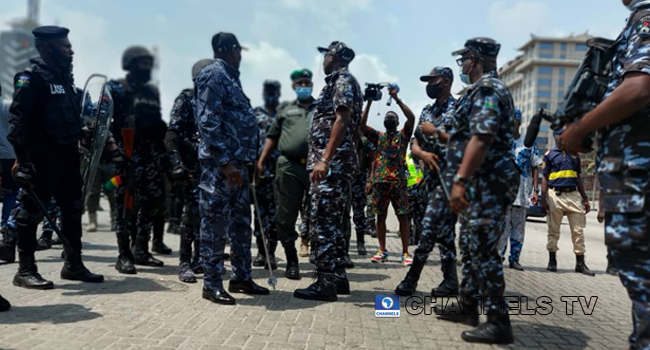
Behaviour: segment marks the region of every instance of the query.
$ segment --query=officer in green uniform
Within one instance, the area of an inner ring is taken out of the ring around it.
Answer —
[[[295,70],[291,75],[292,86],[298,98],[292,102],[284,103],[278,108],[278,114],[268,132],[264,147],[257,165],[260,172],[274,150],[278,148],[281,154],[277,162],[275,188],[277,237],[284,247],[287,263],[285,276],[290,279],[300,279],[297,251],[295,245],[298,235],[295,229],[297,218],[302,208],[303,199],[308,193],[310,186],[309,174],[306,169],[306,162],[308,150],[308,140],[310,123],[314,108],[312,93],[313,85],[311,71],[307,69]]]

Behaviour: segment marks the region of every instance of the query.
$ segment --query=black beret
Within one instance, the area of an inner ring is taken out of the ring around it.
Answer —
[[[49,39],[64,38],[68,36],[69,30],[68,28],[56,26],[41,26],[33,30],[32,33],[36,39]]]

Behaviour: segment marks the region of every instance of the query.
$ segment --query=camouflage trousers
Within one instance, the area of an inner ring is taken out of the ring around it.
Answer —
[[[17,226],[16,217],[20,210],[22,209],[23,205],[21,201],[17,199],[15,202],[7,221],[7,226],[9,230],[15,233]],[[48,205],[48,214],[55,220],[60,223],[61,217],[61,209],[57,206],[56,202],[53,198]],[[53,232],[54,230],[51,224],[47,218],[43,218],[42,232]],[[19,193],[23,192],[22,188]]]
[[[276,210],[276,205],[274,199],[274,184],[275,182],[273,178],[261,178],[258,184],[254,188],[258,203],[259,208],[259,212],[255,212],[255,215],[259,215],[263,225],[263,229],[267,242],[271,243],[277,241]],[[261,232],[259,222],[256,218],[254,221],[254,237],[260,237]]]
[[[422,233],[416,249],[414,253],[417,258],[422,260],[426,260],[437,242],[439,245],[440,257],[442,261],[456,260],[455,231],[455,226],[456,218],[451,209],[442,187],[438,185],[430,196],[422,224]]]
[[[460,288],[461,297],[491,297],[483,304],[492,312],[499,313],[507,308],[502,299],[505,289],[505,283],[501,255],[498,248],[498,243],[505,227],[505,218],[508,208],[515,198],[519,184],[519,175],[513,162],[507,162],[501,169],[487,173],[477,173],[467,187],[466,197],[471,204],[458,216],[461,227],[459,245],[462,255],[462,280]]]
[[[510,244],[510,254],[508,259],[510,264],[519,262],[519,260],[523,246],[525,233],[526,221],[526,216],[528,208],[519,206],[511,206],[508,210],[505,219],[505,226],[504,231],[499,241],[499,249],[501,256],[505,258],[508,241]]]
[[[367,199],[366,188],[368,173],[364,172],[357,175],[352,182],[351,189],[352,193],[351,197],[352,201],[353,221],[355,226],[355,231],[359,234],[366,234],[369,228],[369,224],[366,215],[365,210],[368,198]]]
[[[424,215],[427,207],[427,196],[426,187],[414,185],[409,187],[408,188],[409,217],[410,227],[410,232],[409,236],[410,244],[418,244],[422,233]]]
[[[316,266],[321,271],[332,272],[338,264],[342,263],[346,250],[346,240],[344,234],[344,221],[346,206],[349,214],[349,202],[351,187],[351,179],[346,176],[332,174],[318,183],[314,182],[311,187],[311,208],[309,229],[314,247]]]
[[[200,243],[199,239],[200,233],[199,196],[199,190],[198,186],[191,188],[188,185],[188,190],[184,196],[185,200],[185,204],[182,213],[180,225],[180,263],[189,263],[194,262],[195,265],[199,262],[200,252]]]
[[[201,257],[205,271],[204,282],[205,287],[212,289],[223,289],[223,282],[221,276],[224,270],[224,250],[228,239],[231,246],[230,258],[232,267],[232,278],[241,281],[246,281],[252,278],[252,271],[251,244],[252,232],[251,228],[250,187],[248,171],[244,165],[239,163],[234,163],[242,177],[242,186],[230,186],[221,170],[220,165],[212,161],[201,160],[202,175],[199,187],[200,193],[199,211],[200,215],[200,247]]]
[[[376,231],[376,217],[374,213],[374,207],[373,203],[372,196],[367,195],[366,209],[365,210],[366,215],[366,219],[370,232],[374,234]]]

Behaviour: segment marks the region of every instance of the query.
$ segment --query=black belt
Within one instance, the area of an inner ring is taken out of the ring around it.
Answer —
[[[282,155],[287,159],[293,162],[298,163],[303,165],[307,165],[306,164],[307,159],[305,158],[294,157],[283,153]]]
[[[562,193],[567,193],[577,191],[577,187],[549,187],[553,190],[557,193],[557,192]]]

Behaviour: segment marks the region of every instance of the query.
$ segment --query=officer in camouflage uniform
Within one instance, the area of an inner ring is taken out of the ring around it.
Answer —
[[[204,279],[203,298],[219,304],[235,304],[235,299],[224,290],[221,276],[224,268],[224,251],[226,240],[230,238],[231,250],[232,276],[228,287],[229,292],[263,295],[269,294],[269,290],[254,283],[251,274],[251,220],[249,174],[248,166],[255,161],[258,151],[258,129],[255,117],[248,98],[244,93],[239,79],[242,48],[234,34],[220,32],[212,37],[212,46],[216,60],[200,72],[195,81],[194,111],[200,136],[199,155],[201,170],[199,211],[201,219],[200,229],[201,255],[205,271]]]
[[[122,68],[128,72],[125,78],[108,82],[108,88],[114,101],[114,117],[112,125],[113,135],[124,153],[124,143],[121,132],[123,128],[134,128],[135,132],[132,161],[121,163],[117,169],[125,185],[117,188],[116,205],[117,214],[116,229],[119,254],[115,268],[122,274],[136,274],[135,264],[146,266],[163,267],[163,262],[153,257],[149,250],[149,242],[154,220],[165,208],[164,170],[168,163],[163,141],[166,130],[166,125],[161,116],[160,98],[158,89],[149,83],[153,66],[153,55],[144,47],[134,46],[126,49],[122,58]],[[124,210],[126,186],[131,186],[135,199],[132,211]],[[128,167],[133,167],[134,179],[127,179]]]
[[[650,113],[650,30],[650,0],[624,0],[623,2],[632,12],[625,27],[613,46],[614,54],[612,61],[611,81],[603,102],[591,112],[586,114],[579,122],[569,125],[559,139],[561,146],[571,152],[585,152],[580,143],[589,132],[600,130],[598,166],[599,180],[602,187],[602,205],[605,212],[605,240],[622,282],[632,302],[633,331],[629,338],[630,349],[650,349],[650,252],[650,135],[648,128]]]
[[[277,269],[277,262],[275,256],[275,252],[277,245],[276,210],[274,198],[275,171],[278,158],[280,154],[278,150],[274,150],[267,159],[264,167],[259,172],[259,178],[255,188],[259,209],[259,213],[254,214],[259,215],[264,226],[263,229],[269,250],[267,253],[269,257],[272,270]],[[256,107],[254,111],[258,125],[259,135],[259,151],[258,156],[261,157],[268,132],[274,122],[278,113],[279,100],[281,95],[281,85],[279,81],[271,80],[266,80],[263,84],[263,94],[264,106]],[[264,251],[264,246],[259,225],[259,220],[254,220],[255,234],[258,251],[258,255],[253,262],[253,266],[260,267],[267,267],[266,255]]]
[[[341,266],[345,255],[345,239],[343,233],[343,223],[344,211],[350,195],[352,178],[358,167],[358,161],[356,153],[356,141],[361,118],[362,94],[359,84],[347,69],[356,54],[342,42],[335,41],[327,48],[317,48],[325,56],[323,64],[326,84],[319,97],[313,118],[309,143],[309,152],[307,169],[311,172],[312,185],[311,192],[310,234],[315,244],[317,272],[317,281],[305,289],[297,289],[293,296],[298,298],[327,301],[337,301],[337,294],[349,294],[350,290],[345,268]]]
[[[295,242],[299,236],[295,229],[297,218],[300,212],[302,217],[301,232],[300,236],[302,240],[301,251],[309,255],[308,249],[307,218],[305,206],[307,202],[310,184],[309,175],[306,168],[306,161],[308,153],[308,144],[309,128],[314,108],[312,73],[309,69],[299,69],[291,72],[292,87],[296,94],[296,99],[290,102],[283,103],[278,109],[278,114],[267,133],[262,153],[258,161],[257,167],[259,173],[264,173],[271,161],[269,159],[276,158],[276,168],[274,190],[277,218],[275,222],[277,227],[277,239],[282,245],[284,249],[287,263],[285,273],[285,277],[296,280],[300,278],[298,254],[295,246]],[[274,156],[274,152],[279,152],[279,156]]]
[[[447,174],[454,169],[447,169],[447,143],[454,132],[456,99],[451,95],[451,88],[453,81],[453,73],[451,69],[446,67],[436,67],[427,75],[422,76],[420,80],[427,83],[426,92],[430,99],[435,99],[435,103],[426,106],[422,112],[418,128],[416,128],[411,148],[414,159],[421,161],[424,165],[424,176],[428,193],[428,203],[422,223],[422,232],[420,240],[414,254],[413,264],[405,278],[396,289],[396,294],[406,296],[415,293],[420,276],[428,257],[437,242],[439,247],[443,280],[437,288],[433,288],[431,292],[432,296],[439,297],[457,295],[459,287],[456,264],[455,228],[456,218],[450,207],[443,185],[437,172],[448,178],[453,177],[453,173]]]
[[[182,196],[187,198],[181,219],[180,229],[179,278],[182,282],[191,283],[197,283],[195,274],[202,273],[203,269],[200,263],[200,243],[199,190],[198,186],[201,170],[198,158],[199,136],[196,124],[192,102],[194,95],[194,89],[184,89],[176,99],[171,112],[170,123],[164,140],[172,163],[171,179],[178,184],[184,182],[183,190],[186,192]],[[194,81],[203,68],[212,63],[211,59],[204,59],[195,63],[192,68],[192,80]]]
[[[365,212],[368,199],[368,187],[367,189],[368,180],[375,154],[375,147],[365,136],[361,135],[357,146],[357,150],[359,161],[359,169],[352,183],[352,202],[353,220],[355,227],[357,242],[357,251],[359,255],[363,256],[367,255],[367,250],[365,246],[365,234],[369,233],[370,228],[368,220]]]
[[[439,315],[441,319],[477,326],[479,322],[477,297],[483,297],[482,308],[488,312],[487,322],[474,329],[462,332],[462,339],[468,342],[509,344],[514,341],[507,305],[503,301],[505,286],[501,256],[497,245],[503,231],[506,212],[516,196],[519,184],[519,175],[511,153],[515,114],[513,100],[508,89],[496,76],[497,60],[500,45],[490,38],[475,38],[467,41],[464,48],[452,54],[460,57],[457,61],[461,68],[461,81],[472,86],[457,105],[455,118],[456,132],[451,136],[448,146],[448,174],[454,174],[450,197],[450,207],[459,217],[461,228],[460,248],[462,253],[463,277],[460,292],[463,302],[463,315],[446,312]]]

